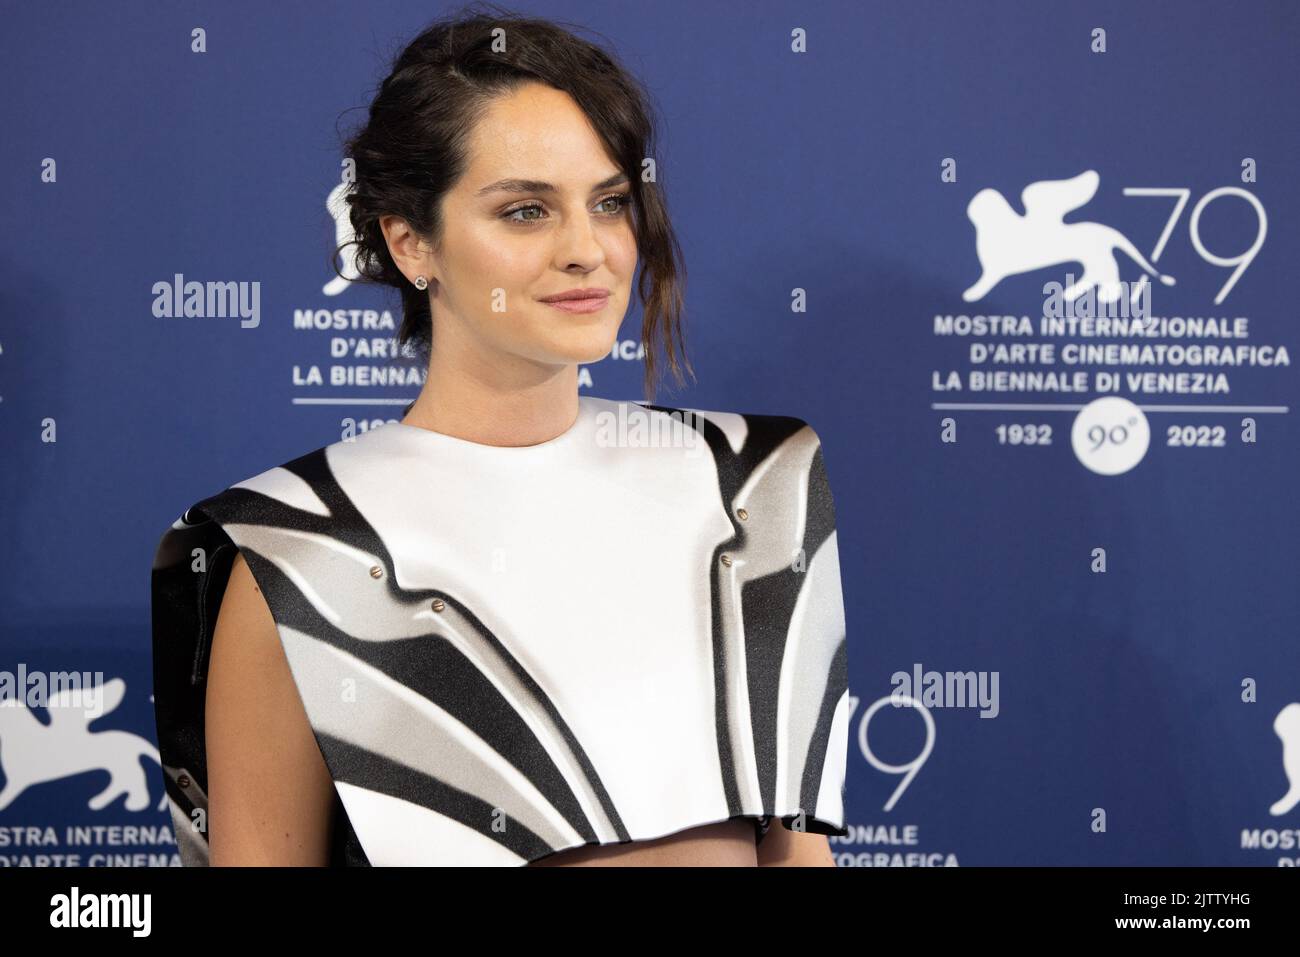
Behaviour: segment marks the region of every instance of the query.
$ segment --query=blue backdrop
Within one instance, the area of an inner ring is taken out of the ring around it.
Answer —
[[[1297,585],[1295,305],[1288,284],[1298,258],[1300,7],[1290,2],[907,3],[519,3],[519,10],[590,25],[650,87],[663,115],[662,176],[688,263],[688,341],[699,384],[656,401],[691,408],[800,415],[819,431],[836,500],[854,697],[847,814],[854,836],[833,842],[842,865],[925,864],[1291,865],[1300,860],[1300,758],[1300,608]],[[0,243],[0,539],[0,682],[62,671],[101,673],[122,701],[85,727],[52,725],[40,709],[0,708],[0,865],[176,864],[153,742],[148,575],[158,537],[190,503],[338,437],[349,419],[395,418],[419,386],[369,383],[368,341],[394,335],[399,307],[377,290],[329,283],[335,225],[325,204],[340,175],[340,134],[358,120],[392,53],[443,8],[425,3],[76,3],[17,6],[6,13],[0,146],[5,228]],[[1044,325],[1054,282],[1100,293],[1115,266],[1126,293],[1163,322],[1141,336],[1083,323]],[[183,280],[258,284],[257,320],[157,316],[155,287]],[[585,391],[612,398],[642,398],[635,308],[623,326],[624,351],[586,369]],[[931,674],[964,677],[981,700],[926,696]],[[925,708],[893,708],[894,691],[910,691]],[[1052,356],[1005,347],[1051,344]]]

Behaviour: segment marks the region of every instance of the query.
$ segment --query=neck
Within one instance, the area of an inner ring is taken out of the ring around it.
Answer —
[[[431,352],[426,382],[402,423],[486,445],[527,446],[549,441],[567,430],[578,416],[577,364],[544,365],[513,355],[475,356],[444,348],[441,341]]]

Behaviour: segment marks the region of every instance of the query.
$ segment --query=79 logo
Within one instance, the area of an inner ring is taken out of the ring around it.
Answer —
[[[1267,232],[1267,215],[1261,202],[1251,193],[1238,187],[1216,188],[1202,196],[1193,208],[1188,225],[1189,238],[1195,251],[1204,261],[1223,268],[1232,268],[1233,272],[1215,296],[1214,304],[1221,304],[1262,248]],[[1206,247],[1200,232],[1200,219],[1206,208],[1216,199],[1233,197],[1246,201],[1255,212],[1257,221],[1256,235],[1249,248],[1234,256],[1218,256]],[[1191,195],[1191,191],[1185,188],[1157,188],[1132,187],[1122,189],[1125,196],[1166,196],[1175,198],[1176,202],[1150,256],[1153,263],[1159,260]],[[1138,282],[1132,297],[1135,303],[1149,278],[1144,274]]]

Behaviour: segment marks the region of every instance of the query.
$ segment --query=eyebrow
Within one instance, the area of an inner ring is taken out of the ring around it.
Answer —
[[[477,195],[481,196],[496,191],[504,191],[514,193],[557,193],[558,189],[552,184],[543,181],[513,178],[508,178],[493,183],[478,190]],[[592,188],[592,192],[611,187],[629,181],[626,173],[620,171],[612,176],[598,183]]]

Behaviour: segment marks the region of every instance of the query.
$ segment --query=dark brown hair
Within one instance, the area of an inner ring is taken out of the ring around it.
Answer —
[[[654,159],[655,181],[643,181],[643,161],[653,158],[655,132],[647,94],[610,54],[553,21],[525,18],[492,4],[475,3],[429,25],[400,52],[370,105],[368,120],[345,144],[345,154],[355,162],[355,182],[346,195],[355,239],[335,249],[334,256],[355,243],[355,263],[362,280],[398,288],[402,301],[402,319],[397,342],[427,360],[433,324],[427,297],[396,268],[379,225],[381,215],[398,214],[437,247],[442,236],[441,199],[465,172],[469,134],[492,100],[528,82],[541,82],[570,95],[590,120],[595,131],[630,182],[630,205],[641,269],[637,289],[643,308],[642,340],[645,348],[644,386],[647,400],[653,400],[659,366],[656,355],[661,347],[678,384],[683,384],[681,362],[694,374],[686,357],[682,317],[685,268],[658,181],[658,159]],[[494,49],[503,35],[505,50]]]

